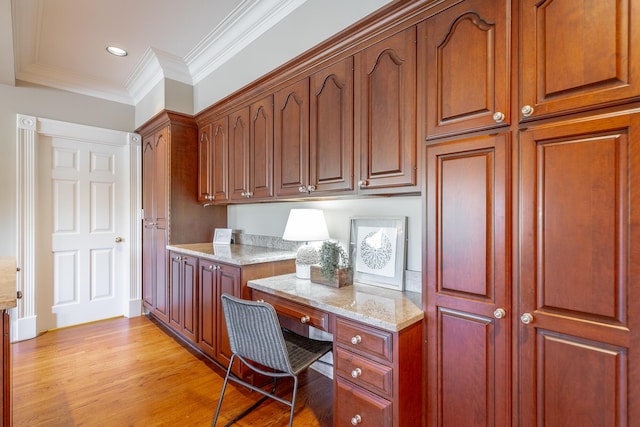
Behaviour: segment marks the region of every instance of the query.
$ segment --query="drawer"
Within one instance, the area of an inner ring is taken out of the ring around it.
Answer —
[[[393,425],[393,407],[391,402],[367,391],[348,382],[337,376],[334,403],[334,425],[339,426],[355,425],[368,427],[375,426],[385,427]]]
[[[353,322],[339,317],[336,320],[336,329],[334,335],[334,339],[337,344],[357,353],[372,357],[380,361],[393,363],[393,337],[392,333],[373,328],[357,322]]]
[[[252,300],[262,300],[272,305],[278,314],[294,319],[305,325],[313,326],[315,328],[330,332],[329,314],[325,312],[311,308],[311,307],[296,303],[287,299],[280,297],[254,289],[252,292]]]
[[[393,395],[393,371],[392,367],[383,365],[367,359],[339,347],[336,347],[335,354],[335,372],[346,379],[375,393],[387,398],[392,399]]]

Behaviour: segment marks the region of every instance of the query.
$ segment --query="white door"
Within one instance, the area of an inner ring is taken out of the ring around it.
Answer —
[[[126,147],[110,145],[60,137],[40,136],[37,146],[36,237],[36,307],[38,332],[124,315],[125,292],[129,289],[129,245],[127,241],[128,229],[128,197],[129,167]]]

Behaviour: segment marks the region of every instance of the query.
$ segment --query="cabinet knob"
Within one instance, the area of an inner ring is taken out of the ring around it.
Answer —
[[[355,345],[359,344],[362,340],[361,336],[360,335],[356,335],[351,338],[351,342],[354,346]]]
[[[365,180],[360,180],[358,183],[359,187],[366,187],[368,184],[369,183]]]
[[[215,269],[213,265],[209,265],[208,268],[210,270],[214,270]]]
[[[247,192],[243,192],[245,191],[241,192],[241,197],[246,197]]]
[[[302,193],[306,193],[307,191],[306,187],[302,186],[301,185],[298,189],[299,192]]]
[[[182,259],[181,256],[175,256],[173,259],[177,261],[180,261]]]
[[[351,423],[353,425],[359,425],[362,421],[361,415],[357,414],[353,417],[352,416]]]
[[[528,313],[525,313],[521,315],[520,319],[523,324],[529,324],[533,322],[534,318],[532,314]]]
[[[504,121],[505,115],[501,112],[495,112],[493,115],[493,120],[497,123],[501,123]]]
[[[497,308],[493,313],[494,317],[497,319],[501,319],[505,317],[506,315],[506,311],[502,308]]]
[[[522,107],[521,111],[524,117],[530,117],[534,112],[534,108],[528,105],[526,105]]]
[[[264,303],[264,300],[262,299],[257,299],[256,302],[263,303]]]
[[[19,290],[16,293],[16,298],[18,299],[22,299],[23,297],[23,292]]]
[[[249,198],[253,196],[253,193],[251,192],[245,192],[244,195],[246,198]]]
[[[301,323],[305,324],[310,322],[310,316],[306,315],[300,318]]]
[[[354,378],[358,378],[362,373],[362,372],[360,368],[356,368],[351,372],[351,376]]]
[[[206,196],[206,199],[210,201],[212,201],[216,198],[215,197],[214,195],[210,195]]]
[[[313,192],[317,189],[316,188],[314,185],[311,185],[307,186],[308,193],[309,192]]]

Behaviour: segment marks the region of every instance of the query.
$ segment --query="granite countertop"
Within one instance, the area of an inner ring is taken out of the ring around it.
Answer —
[[[0,257],[0,309],[8,309],[16,307],[17,303],[16,298],[16,286],[17,262],[15,257]]]
[[[259,246],[232,244],[228,245],[214,245],[211,243],[195,243],[191,244],[171,245],[166,246],[168,250],[211,260],[239,266],[269,262],[295,259],[296,252],[287,250],[277,249]]]
[[[404,292],[363,284],[355,283],[351,286],[336,288],[301,279],[297,279],[294,274],[283,275],[248,281],[248,287],[268,293],[347,318],[391,331],[399,331],[423,319],[425,315],[421,309],[421,294],[413,292]]]

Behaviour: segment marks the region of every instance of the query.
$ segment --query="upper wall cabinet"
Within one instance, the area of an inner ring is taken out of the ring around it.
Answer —
[[[419,25],[419,46],[421,58],[419,62],[420,71],[419,76],[420,84],[426,84],[426,97],[418,101],[427,105],[420,110],[426,112],[427,139],[474,130],[499,126],[509,123],[510,97],[509,36],[510,28],[507,22],[507,1],[470,0],[458,4],[430,18]]]
[[[395,193],[413,191],[419,191],[418,170],[419,164],[416,133],[416,27],[413,26],[373,45],[355,55],[355,108],[358,125],[356,129],[356,140],[360,145],[360,173],[358,184],[360,193]]]
[[[337,194],[347,191],[353,191],[354,146],[353,139],[353,59],[349,57],[275,93],[275,127],[274,164],[276,197],[298,197],[306,195],[318,195]]]
[[[200,127],[199,132],[199,194],[198,199],[201,203],[208,204],[214,202],[226,202],[228,199],[228,118],[224,117],[209,124]]]
[[[604,0],[595,2],[590,0],[521,0],[520,97],[521,119],[550,116],[565,112],[581,111],[591,107],[615,104],[619,101],[640,95],[640,38],[640,26],[632,24],[630,18],[640,14],[638,0]]]
[[[272,170],[273,158],[273,97],[269,95],[229,115],[229,169],[230,201],[252,201],[268,199],[273,196],[273,174]]]

